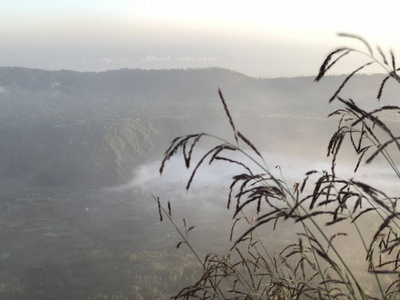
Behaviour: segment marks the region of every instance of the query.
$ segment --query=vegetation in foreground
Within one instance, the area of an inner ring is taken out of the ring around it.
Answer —
[[[338,167],[340,154],[348,144],[354,151],[354,173],[358,172],[364,163],[372,164],[382,157],[389,165],[396,177],[400,180],[400,174],[395,161],[400,151],[400,138],[392,131],[389,123],[384,121],[387,115],[400,113],[400,106],[386,105],[367,111],[354,99],[345,99],[340,96],[342,90],[355,74],[373,64],[381,66],[387,75],[377,89],[377,100],[381,100],[387,80],[393,79],[400,84],[394,53],[386,54],[378,47],[376,51],[361,37],[342,33],[343,37],[351,38],[360,42],[365,51],[344,47],[331,52],[324,61],[315,80],[320,81],[333,66],[347,56],[353,54],[365,56],[369,60],[347,76],[328,101],[340,103],[341,107],[330,114],[330,118],[337,118],[338,125],[328,144],[328,154],[331,158],[331,165],[329,170],[308,170],[304,179],[290,186],[279,167],[275,170],[270,168],[271,162],[265,161],[262,154],[252,142],[236,127],[221,91],[219,95],[232,129],[233,142],[204,132],[175,138],[165,154],[160,170],[163,174],[166,162],[181,150],[187,168],[194,164],[193,170],[185,188],[189,190],[200,167],[207,163],[212,164],[218,161],[241,167],[243,171],[233,176],[227,201],[227,209],[233,209],[233,223],[231,231],[232,247],[229,252],[221,255],[210,253],[202,259],[189,241],[190,232],[194,227],[179,229],[172,217],[171,204],[164,206],[157,197],[160,219],[164,215],[174,224],[182,239],[178,246],[185,244],[193,251],[203,269],[202,275],[196,281],[182,289],[174,298],[225,299],[397,299],[400,294],[400,254],[398,198],[375,186],[354,178],[342,178]],[[297,233],[296,237],[280,251],[272,251],[269,247],[268,236],[262,235],[268,225],[278,232],[282,224],[289,224]],[[216,142],[198,161],[194,161],[193,153],[204,140]],[[239,222],[247,223],[247,229],[233,240]],[[363,262],[359,267],[353,264],[361,258]]]

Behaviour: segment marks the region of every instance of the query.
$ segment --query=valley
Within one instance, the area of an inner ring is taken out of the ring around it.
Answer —
[[[311,77],[264,79],[252,78],[240,73],[219,68],[177,70],[121,70],[93,73],[89,72],[55,71],[0,67],[0,299],[85,299],[90,300],[167,299],[184,286],[196,280],[199,274],[199,263],[183,244],[177,251],[176,246],[181,240],[174,227],[165,220],[160,224],[156,203],[151,195],[159,196],[164,205],[171,201],[173,218],[181,227],[183,218],[197,227],[191,233],[193,242],[202,255],[211,250],[223,253],[230,245],[231,212],[225,209],[230,177],[229,169],[220,166],[194,180],[193,190],[185,193],[184,186],[188,178],[182,167],[183,161],[174,161],[168,164],[169,171],[160,178],[158,170],[164,152],[174,137],[199,132],[207,132],[233,140],[231,128],[218,97],[218,88],[221,88],[237,126],[258,148],[267,153],[273,167],[281,165],[291,181],[299,180],[292,174],[302,176],[316,164],[326,167],[326,146],[337,125],[335,119],[327,120],[325,116],[340,106],[335,103],[328,105],[328,97],[344,76],[330,77],[316,86]],[[377,105],[373,97],[380,75],[359,75],[344,93],[351,94],[355,89],[367,106]],[[264,233],[275,240],[270,246],[277,249],[293,237],[291,230],[285,227],[279,236],[271,230]],[[388,84],[382,103],[389,103],[396,98],[396,90]],[[397,117],[387,116],[397,129]],[[206,148],[214,142],[208,140],[200,146]]]

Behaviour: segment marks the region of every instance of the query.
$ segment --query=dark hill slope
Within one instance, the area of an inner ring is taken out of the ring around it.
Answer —
[[[237,72],[219,68],[176,70],[155,70],[125,69],[96,73],[89,72],[83,73],[65,70],[50,71],[22,68],[0,67],[0,178],[28,178],[37,184],[50,185],[99,185],[121,183],[129,178],[134,167],[153,155],[160,155],[171,139],[177,135],[201,131],[212,130],[222,124],[227,124],[218,97],[217,89],[221,88],[234,116],[247,124],[270,115],[279,116],[295,115],[300,116],[324,116],[335,108],[335,104],[328,105],[328,99],[344,80],[344,76],[328,77],[316,84],[311,77],[265,79],[252,78]],[[351,80],[341,96],[357,95],[368,105],[377,105],[374,98],[378,91],[383,75],[358,75]],[[397,100],[397,86],[388,82],[382,101],[383,105]]]
[[[217,89],[221,88],[233,108],[241,109],[256,106],[255,111],[260,111],[259,105],[265,105],[264,109],[272,113],[279,112],[289,112],[328,111],[327,100],[344,79],[344,76],[326,77],[319,83],[315,83],[312,77],[261,79],[252,78],[239,73],[224,69],[216,68],[180,70],[154,70],[124,69],[97,73],[89,72],[83,73],[65,70],[57,71],[48,71],[32,69],[3,67],[0,71],[0,84],[3,109],[1,113],[3,117],[13,109],[18,108],[20,113],[37,113],[41,115],[46,112],[67,114],[78,115],[83,109],[85,117],[90,113],[91,107],[94,112],[94,117],[101,115],[115,113],[119,114],[128,110],[137,109],[139,103],[148,106],[160,105],[177,106],[189,103],[214,104],[218,102]],[[342,96],[357,95],[364,100],[373,100],[377,93],[383,75],[360,75],[353,78],[343,92]],[[384,98],[391,100],[396,91],[390,83],[385,90]]]

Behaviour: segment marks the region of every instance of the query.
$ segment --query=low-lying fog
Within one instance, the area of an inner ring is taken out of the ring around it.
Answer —
[[[132,179],[129,183],[113,188],[115,190],[123,190],[140,188],[142,192],[154,194],[160,196],[184,192],[187,183],[195,167],[201,158],[207,152],[203,149],[199,149],[193,156],[190,169],[185,168],[183,157],[179,152],[168,161],[161,177],[159,171],[162,159],[154,160],[140,166],[134,170]],[[280,153],[261,152],[269,170],[276,178],[285,180],[291,188],[295,182],[301,182],[305,177],[306,172],[313,170],[321,172],[325,170],[331,172],[331,157],[318,157],[314,159],[308,156],[278,154]],[[357,160],[340,162],[336,162],[335,173],[337,177],[345,179],[353,179],[361,181],[380,189],[389,195],[396,190],[398,178],[391,167],[385,161],[373,162],[369,165],[362,163],[357,172],[354,172]],[[206,159],[197,171],[191,186],[192,190],[200,190],[204,193],[208,193],[206,190],[230,186],[233,174],[248,173],[244,168],[238,165],[224,161],[215,161],[209,166],[210,159]],[[243,155],[227,153],[227,157],[243,162],[255,172],[261,173],[265,172]],[[255,159],[263,165],[265,165],[252,150],[247,151]]]
[[[131,190],[146,195],[146,205],[153,205],[153,217],[156,212],[156,207],[152,200],[152,195],[159,198],[166,208],[168,200],[171,204],[175,219],[179,222],[181,218],[185,218],[195,225],[199,225],[211,235],[214,233],[209,224],[218,220],[222,226],[226,227],[224,243],[226,249],[231,246],[228,240],[230,227],[232,223],[233,208],[228,212],[226,207],[232,176],[247,172],[242,166],[224,161],[215,161],[209,166],[209,158],[205,160],[197,171],[188,192],[185,188],[196,165],[208,149],[198,147],[194,149],[190,170],[186,169],[182,155],[179,151],[171,159],[166,162],[163,174],[160,176],[159,171],[161,164],[161,158],[147,162],[134,170],[132,180],[127,184],[112,188],[113,191],[127,191]],[[331,157],[313,155],[287,153],[261,152],[268,168],[274,176],[287,182],[289,189],[293,187],[295,182],[303,183],[306,172],[313,170],[321,172],[325,170],[331,172]],[[390,196],[395,196],[398,191],[398,179],[393,171],[387,163],[378,160],[370,165],[362,163],[358,171],[354,173],[357,160],[350,160],[351,155],[347,153],[342,160],[340,154],[336,163],[335,173],[337,177],[345,179],[354,179],[376,187]],[[240,153],[229,151],[220,155],[242,162],[250,167],[254,173],[266,173],[247,157]],[[318,175],[314,175],[314,179],[309,179],[305,193],[312,191]],[[256,160],[263,165],[263,161],[249,148],[248,153]],[[251,217],[255,215],[255,211],[247,210]],[[264,212],[268,210],[268,206],[263,206]],[[213,251],[212,247],[205,251]],[[220,227],[217,234],[221,234]]]
[[[138,167],[134,172],[132,180],[125,185],[113,189],[118,191],[129,190],[139,191],[144,194],[158,196],[166,209],[168,200],[172,205],[172,215],[175,221],[182,228],[181,218],[185,218],[190,225],[195,225],[196,229],[190,235],[194,241],[194,245],[203,252],[210,251],[222,252],[227,251],[232,244],[229,239],[233,210],[227,211],[226,206],[229,189],[233,174],[247,173],[245,169],[235,164],[218,161],[209,166],[207,159],[197,172],[189,191],[185,191],[185,187],[194,167],[206,151],[198,148],[194,155],[190,170],[185,168],[182,156],[178,154],[170,159],[166,164],[163,175],[159,174],[161,159],[151,161]],[[291,188],[295,182],[302,182],[307,171],[314,170],[321,171],[325,170],[330,171],[331,165],[330,159],[323,156],[313,158],[309,156],[267,152],[261,152],[269,168],[276,178],[282,179],[282,175]],[[378,161],[369,165],[362,164],[358,172],[354,174],[354,168],[357,161],[350,161],[346,158],[343,162],[339,161],[336,166],[336,176],[346,179],[353,178],[378,188],[387,194],[393,196],[398,194],[398,178],[388,164]],[[372,276],[366,272],[367,265],[363,256],[356,256],[365,252],[353,226],[347,221],[334,228],[329,228],[325,231],[330,235],[340,232],[348,232],[348,237],[343,237],[339,243],[338,248],[346,259],[349,259],[349,264],[362,280],[371,280]],[[279,252],[287,245],[297,239],[296,233],[303,231],[290,222],[279,222],[278,230],[274,231],[271,224],[264,225],[260,235],[266,239],[270,250]],[[365,238],[370,238],[375,232],[380,220],[370,216],[365,216],[358,222]],[[239,154],[227,153],[230,158],[242,161],[249,166],[253,166],[252,170],[260,172],[250,161]],[[167,236],[171,244],[176,244],[181,240],[172,227],[169,232],[164,232],[164,237]],[[237,238],[247,227],[243,222],[236,230],[233,239]],[[255,212],[247,209],[245,213],[250,217],[255,216]],[[377,288],[372,284],[368,287],[373,291]],[[249,150],[253,157],[259,160],[253,151]],[[314,187],[311,183],[308,187],[309,191]],[[268,210],[268,206],[263,206],[264,212]],[[153,215],[157,212],[154,203]],[[147,201],[151,201],[151,197],[147,197]]]
[[[159,299],[153,288],[170,297],[184,285],[181,280],[176,280],[176,274],[184,274],[181,267],[194,272],[197,263],[192,256],[186,256],[187,250],[183,244],[177,251],[176,246],[182,239],[166,217],[160,223],[157,205],[152,196],[159,197],[163,206],[167,209],[167,202],[171,202],[173,219],[180,229],[184,231],[183,217],[188,227],[194,225],[195,229],[189,233],[189,239],[201,254],[209,252],[226,253],[234,242],[229,240],[231,230],[233,210],[227,211],[226,206],[232,176],[246,171],[242,166],[222,161],[215,161],[210,166],[207,158],[196,173],[189,191],[184,189],[196,164],[210,148],[210,144],[200,144],[194,148],[190,171],[185,168],[182,156],[179,152],[166,163],[163,175],[159,174],[162,154],[134,169],[131,181],[121,186],[105,187],[101,190],[78,192],[53,189],[47,191],[16,187],[13,194],[3,192],[4,201],[1,205],[0,225],[5,229],[1,231],[0,260],[4,267],[0,273],[0,279],[8,284],[24,283],[25,296],[16,299],[98,299],[93,295],[116,295],[117,291],[138,290],[144,299]],[[290,188],[296,181],[301,183],[308,170],[331,170],[330,159],[326,157],[326,145],[329,139],[325,127],[322,133],[308,134],[312,128],[321,129],[318,122],[300,124],[295,120],[288,139],[286,129],[279,128],[279,124],[268,133],[268,139],[276,144],[261,143],[260,150],[269,169],[277,178],[281,179],[281,172]],[[378,160],[369,166],[363,164],[355,175],[353,170],[357,161],[346,149],[343,154],[338,155],[336,175],[346,179],[355,178],[379,188],[389,195],[398,195],[398,179],[386,163]],[[271,224],[266,224],[259,235],[268,240],[268,246],[272,253],[279,252],[287,245],[298,239],[297,232],[302,231],[291,222],[279,221],[276,231]],[[359,240],[342,236],[341,245],[344,255],[350,256],[361,252]],[[247,158],[238,153],[226,152],[227,157],[243,162],[255,172],[264,172]],[[370,237],[377,223],[367,215],[359,222]],[[362,274],[366,273],[365,258],[352,259],[353,267]],[[247,227],[242,216],[242,221],[236,225],[233,237],[234,241]],[[334,229],[355,234],[347,223],[343,222],[343,226]],[[259,162],[258,156],[249,148],[247,152]],[[251,218],[256,213],[249,208],[245,213]],[[193,283],[196,277],[187,277],[187,284]],[[267,206],[262,206],[263,211],[269,210]],[[59,298],[60,293],[68,298]],[[313,188],[311,179],[309,189]],[[279,120],[287,125],[286,120]]]

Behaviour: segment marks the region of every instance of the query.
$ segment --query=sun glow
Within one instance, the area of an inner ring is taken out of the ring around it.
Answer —
[[[245,2],[206,0],[199,2],[176,0],[167,1],[155,0],[116,0],[58,1],[44,0],[30,1],[24,0],[16,1],[0,1],[0,36],[3,42],[0,59],[10,65],[53,69],[66,68],[95,71],[116,68],[173,68],[218,66],[240,71],[252,76],[294,76],[314,74],[321,59],[337,45],[353,46],[353,41],[338,39],[336,33],[345,32],[364,36],[373,46],[378,45],[386,51],[399,49],[400,44],[392,38],[397,36],[395,20],[387,17],[387,8],[395,9],[398,5],[382,0],[379,6],[360,5],[359,1],[337,0],[328,7],[324,1],[309,0],[299,1],[288,0],[276,1],[249,0]],[[145,57],[172,58],[168,60],[156,59],[150,60]],[[49,60],[50,56],[59,56],[60,59]],[[66,66],[67,56],[71,64]],[[205,61],[202,57],[215,59]]]

